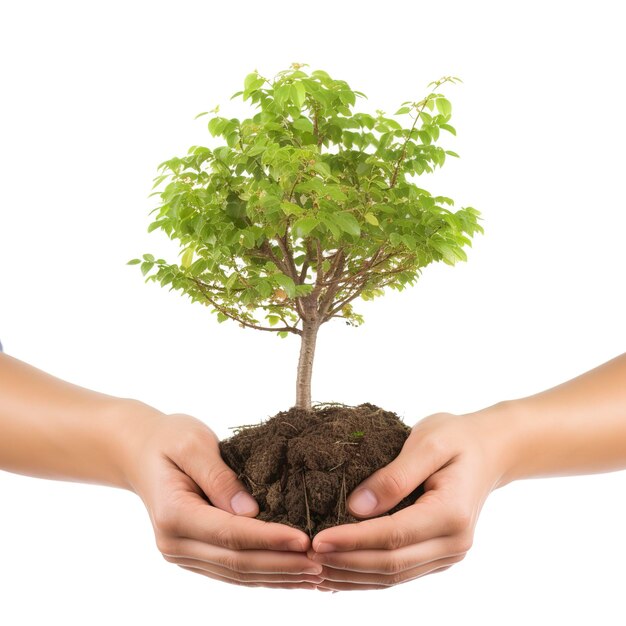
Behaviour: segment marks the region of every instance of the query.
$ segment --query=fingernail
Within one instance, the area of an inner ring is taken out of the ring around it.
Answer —
[[[318,546],[315,549],[316,552],[321,553],[331,552],[335,551],[335,547],[334,545],[329,543],[322,542],[316,545]]]
[[[256,502],[251,495],[244,491],[237,492],[231,500],[231,507],[235,514],[241,515],[255,511],[257,506]]]
[[[301,573],[318,575],[319,574],[323,571],[323,567],[321,565],[317,566],[315,565],[311,565],[303,568],[303,572]]]
[[[349,508],[358,515],[367,515],[373,511],[377,505],[378,501],[374,493],[369,489],[365,488],[356,491],[349,500]]]
[[[303,545],[303,542],[300,540],[295,540],[295,539],[287,542],[287,550],[303,552],[307,549],[307,546]]]

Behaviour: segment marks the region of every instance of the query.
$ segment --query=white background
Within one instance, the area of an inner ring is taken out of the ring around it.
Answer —
[[[241,105],[229,99],[253,68],[268,77],[298,61],[326,71],[368,95],[359,110],[394,112],[402,101],[422,98],[428,82],[448,73],[460,76],[464,84],[446,87],[459,137],[446,139],[446,147],[462,154],[419,185],[483,211],[485,235],[477,238],[466,265],[429,267],[413,289],[360,306],[367,323],[357,330],[335,322],[321,330],[314,379],[313,400],[374,403],[397,412],[410,424],[435,411],[464,412],[550,387],[626,351],[624,148],[626,141],[626,46],[617,2],[267,2],[35,2],[3,3],[0,25],[1,82],[0,121],[0,336],[7,352],[67,380],[108,393],[139,398],[166,411],[188,412],[202,418],[223,438],[229,426],[259,421],[293,404],[297,341],[217,323],[208,310],[152,283],[144,285],[139,270],[125,261],[148,251],[175,259],[177,250],[161,233],[145,233],[155,198],[147,199],[159,162],[210,140],[204,120],[193,116],[220,104],[225,115],[240,114]],[[453,569],[388,590],[330,594],[232,587],[187,572],[163,561],[155,548],[149,521],[138,498],[120,490],[0,474],[0,624],[160,624],[215,623],[217,617],[255,624],[383,623],[393,614],[417,624],[624,624],[625,472],[602,475],[522,481],[495,492],[484,507],[471,554]]]

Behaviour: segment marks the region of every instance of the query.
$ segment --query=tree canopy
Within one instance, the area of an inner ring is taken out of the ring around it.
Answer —
[[[354,112],[356,101],[366,95],[321,70],[306,71],[306,65],[295,64],[268,80],[255,71],[245,77],[243,89],[232,95],[251,103],[251,117],[242,120],[220,116],[218,107],[197,117],[208,116],[208,131],[221,144],[216,147],[192,146],[185,156],[171,158],[159,165],[153,188],[160,201],[148,230],[160,229],[181,244],[181,258],[176,264],[147,254],[129,264],[140,264],[145,278],[182,292],[211,308],[220,322],[231,319],[246,327],[276,332],[281,336],[303,333],[300,322],[314,317],[318,325],[337,317],[354,326],[364,321],[351,303],[359,297],[367,301],[383,294],[386,287],[399,290],[415,283],[423,267],[440,260],[448,264],[466,260],[465,250],[474,234],[481,231],[479,213],[471,206],[452,211],[453,199],[433,195],[415,183],[415,178],[444,165],[446,158],[459,156],[437,145],[443,132],[454,135],[451,103],[441,92],[442,87],[460,80],[449,75],[428,85],[431,91],[419,101],[405,101],[392,117],[377,109],[374,113]]]

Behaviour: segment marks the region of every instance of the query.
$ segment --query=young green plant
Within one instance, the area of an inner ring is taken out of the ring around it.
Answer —
[[[393,118],[378,109],[374,114],[353,111],[357,98],[366,96],[321,70],[307,72],[303,64],[295,64],[268,80],[255,71],[244,79],[244,89],[233,94],[254,106],[253,116],[242,120],[219,116],[219,108],[197,116],[211,115],[207,126],[212,136],[224,140],[217,147],[191,146],[186,156],[172,158],[160,164],[153,188],[161,200],[148,231],[160,229],[181,245],[181,260],[174,264],[147,254],[129,264],[140,264],[143,275],[210,307],[219,321],[234,320],[242,327],[300,337],[301,345],[297,374],[295,407],[311,408],[311,380],[317,335],[321,326],[336,317],[355,327],[364,320],[351,304],[358,298],[369,300],[382,295],[386,286],[397,291],[414,284],[423,268],[436,260],[451,264],[466,259],[465,247],[471,245],[471,237],[482,230],[478,211],[469,206],[452,212],[453,199],[433,195],[415,184],[413,178],[443,166],[447,156],[459,156],[437,145],[441,131],[456,134],[450,123],[451,105],[439,88],[460,79],[447,76],[428,85],[433,88],[422,100],[404,102]]]

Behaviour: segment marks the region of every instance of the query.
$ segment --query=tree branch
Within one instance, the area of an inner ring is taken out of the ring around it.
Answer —
[[[358,297],[362,292],[365,286],[366,281],[367,277],[364,277],[361,281],[359,285],[353,288],[351,292],[345,297],[341,300],[337,302],[333,308],[325,314],[323,318],[323,323],[329,320],[347,304]]]
[[[443,82],[449,82],[445,79],[444,81],[436,83],[432,91],[423,99],[422,104],[417,114],[413,124],[404,142],[401,154],[395,166],[393,174],[390,183],[389,189],[392,189],[396,184],[400,166],[406,155],[406,149],[408,142],[420,116],[429,101],[430,101],[431,97]]]
[[[331,306],[333,299],[340,289],[339,285],[327,287],[325,293],[321,299],[318,308],[318,313],[321,318],[325,316],[328,309]],[[344,271],[345,263],[345,255],[344,251],[341,247],[335,254],[331,268],[329,271],[330,281],[332,283],[336,276]]]
[[[265,327],[247,321],[233,314],[227,309],[216,302],[208,293],[205,284],[193,277],[192,280],[200,290],[202,294],[211,305],[217,310],[227,317],[237,322],[243,326],[260,330],[272,332],[282,332],[280,331],[290,332],[294,334],[301,335],[301,330],[295,327],[286,324],[285,327]],[[283,321],[286,320],[280,316]]]
[[[305,259],[302,269],[299,276],[299,284],[304,284],[308,269],[309,269],[309,263],[307,259]]]
[[[317,238],[315,239],[316,251],[316,289],[323,279],[325,275],[322,265],[324,260],[324,258],[320,240]]]
[[[321,146],[322,142],[322,138],[319,134],[319,121],[318,117],[319,115],[319,111],[318,107],[315,107],[314,114],[314,133],[313,131],[314,136],[317,140],[317,144],[318,148]]]
[[[349,293],[336,303],[323,317],[323,322],[327,321],[332,317],[346,305],[360,295],[364,289],[371,274],[364,274],[359,277],[358,283],[349,288]],[[408,265],[402,265],[386,272],[377,274],[378,279],[383,279],[377,286],[379,288],[384,287],[394,281],[384,279],[410,269]]]
[[[322,286],[330,286],[343,283],[347,284],[355,278],[359,277],[364,273],[383,263],[395,255],[392,251],[379,260],[377,257],[384,248],[381,246],[359,270],[359,271],[354,274],[348,273],[344,275],[336,277],[331,280],[322,283]]]
[[[298,275],[293,256],[288,243],[288,223],[285,230],[285,235],[282,237],[278,236],[277,239],[278,244],[285,258],[285,265],[287,269],[286,274],[291,277],[295,284],[300,284]],[[299,297],[294,298],[297,311],[302,319],[306,317]]]
[[[278,236],[277,239],[278,244],[285,259],[285,266],[287,270],[286,274],[290,276],[295,283],[297,283],[298,277],[296,268],[294,260],[288,245],[287,229],[283,237]]]
[[[286,263],[279,259],[271,248],[269,244],[268,240],[264,240],[260,251],[264,252],[266,257],[270,259],[277,267],[287,275],[289,274],[288,267]]]

